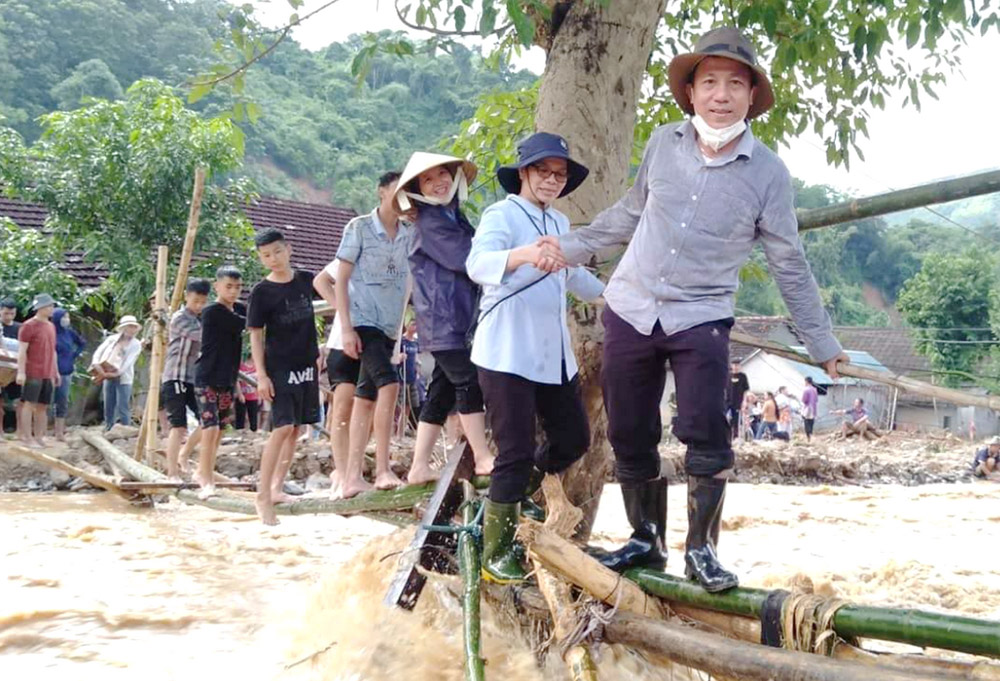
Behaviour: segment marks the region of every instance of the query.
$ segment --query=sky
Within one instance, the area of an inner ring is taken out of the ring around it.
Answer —
[[[868,125],[871,138],[859,141],[867,160],[852,158],[850,171],[827,166],[823,141],[812,133],[804,134],[778,150],[793,175],[809,184],[827,184],[854,195],[862,196],[915,185],[947,177],[1000,167],[1000,73],[1000,36],[994,30],[985,38],[975,37],[958,50],[962,63],[961,72],[950,77],[944,85],[936,88],[939,100],[922,97],[919,112],[913,106],[903,107],[904,94],[888,99],[884,110],[873,110]],[[403,28],[396,17],[393,0],[341,0],[293,31],[294,38],[307,49],[319,49],[332,42],[343,40],[353,33]],[[257,3],[263,16],[277,24],[286,20],[291,11],[284,0]],[[544,66],[544,53],[539,47],[514,60],[516,65],[540,73]],[[300,15],[328,0],[307,0]]]

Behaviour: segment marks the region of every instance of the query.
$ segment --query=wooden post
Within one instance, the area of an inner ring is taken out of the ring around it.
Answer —
[[[580,587],[596,598],[623,611],[659,618],[665,617],[665,612],[659,599],[644,593],[639,586],[607,568],[569,541],[545,529],[541,523],[525,518],[519,523],[518,534],[533,560],[537,560],[554,574]]]
[[[171,314],[180,308],[183,299],[193,252],[194,244],[198,229],[205,179],[205,169],[198,166],[195,170],[195,180],[186,233],[174,287],[170,303],[170,310]]]
[[[569,583],[560,579],[546,568],[533,552],[529,550],[539,589],[549,607],[553,621],[553,629],[557,642],[564,647],[576,628],[578,616]],[[565,539],[572,535],[583,516],[583,512],[569,502],[557,476],[547,475],[543,478],[542,485],[546,501],[546,518],[544,527],[555,536]],[[563,657],[572,681],[597,681],[598,675],[587,642],[579,642],[567,647]]]
[[[634,647],[670,661],[707,672],[717,678],[721,676],[756,681],[869,681],[874,678],[883,681],[936,681],[941,677],[918,670],[906,672],[886,668],[876,669],[868,665],[749,643],[725,638],[676,623],[658,620],[629,613],[618,613],[605,628],[605,640]]]
[[[153,329],[152,348],[150,364],[148,390],[143,419],[140,428],[140,436],[137,440],[135,458],[140,460],[145,452],[146,465],[153,465],[153,454],[157,444],[157,432],[160,390],[164,361],[165,337],[167,321],[164,317],[166,313],[166,284],[169,252],[167,246],[159,246],[158,251],[154,305],[152,313]]]
[[[165,323],[169,324],[169,317],[180,308],[184,295],[198,227],[205,181],[205,168],[198,166],[195,170],[194,184],[188,222],[176,279],[170,302],[169,316]],[[150,421],[147,414],[141,425],[136,447],[136,459],[145,448],[147,444]],[[162,374],[162,365],[157,373]]]

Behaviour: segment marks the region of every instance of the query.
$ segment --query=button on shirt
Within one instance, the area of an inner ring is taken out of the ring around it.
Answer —
[[[395,239],[391,240],[376,211],[369,214],[356,217],[346,226],[336,258],[354,264],[348,287],[350,300],[351,322],[354,327],[367,326],[377,328],[393,340],[397,336],[405,302],[404,298],[408,273],[408,255],[411,226],[399,221]]]
[[[781,159],[746,130],[734,149],[725,156],[707,161],[699,150],[693,125],[688,121],[658,128],[650,138],[634,184],[620,201],[597,216],[592,224],[560,238],[560,244],[569,262],[580,263],[602,248],[629,243],[604,295],[610,308],[642,334],[651,334],[658,320],[667,336],[707,322],[732,317],[740,269],[758,238],[762,242],[770,271],[811,356],[820,362],[832,359],[841,349],[821,300],[798,235],[790,174]]]
[[[535,382],[558,385],[562,383],[562,362],[565,358],[567,378],[573,379],[578,369],[567,324],[567,291],[585,300],[597,299],[604,289],[603,283],[583,267],[574,267],[552,274],[539,281],[546,274],[527,263],[510,272],[505,269],[512,249],[534,243],[542,234],[561,235],[569,232],[569,220],[565,215],[551,208],[544,211],[530,202],[512,195],[486,209],[479,224],[466,265],[470,277],[483,287],[479,313],[481,320],[476,331],[471,357],[475,365],[494,371],[514,374]],[[519,290],[536,281],[531,287]]]

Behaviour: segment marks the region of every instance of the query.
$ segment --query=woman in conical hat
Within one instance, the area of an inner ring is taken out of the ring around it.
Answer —
[[[586,178],[589,170],[571,157],[567,141],[557,134],[538,132],[519,143],[517,164],[500,168],[496,177],[509,195],[484,211],[467,263],[470,276],[484,288],[472,352],[499,451],[484,512],[483,577],[498,583],[515,583],[526,578],[514,537],[529,481],[541,472],[547,497],[562,487],[558,477],[586,452],[591,431],[578,384],[577,369],[567,322],[567,293],[592,301],[602,295],[604,284],[582,267],[560,268],[559,264],[549,263],[542,237],[557,237],[570,231],[569,218],[551,206],[553,201],[574,191]],[[569,519],[566,526],[580,520],[576,510],[552,505],[549,512]],[[539,422],[545,435],[542,445],[535,445]]]
[[[449,412],[457,408],[463,431],[475,455],[476,474],[490,474],[494,461],[486,440],[484,405],[475,367],[471,362],[467,336],[475,317],[479,290],[466,273],[465,262],[471,248],[474,229],[459,207],[468,195],[468,183],[476,177],[476,165],[456,157],[417,151],[409,160],[398,183],[396,198],[401,209],[415,214],[409,262],[414,284],[412,296],[420,348],[433,354],[435,365],[426,400],[421,410],[417,431],[413,463],[407,479],[412,485],[436,478],[429,464],[430,456]]]

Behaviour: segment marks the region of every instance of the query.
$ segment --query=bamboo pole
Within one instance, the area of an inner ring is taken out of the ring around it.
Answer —
[[[371,490],[350,499],[332,500],[328,498],[309,498],[287,503],[275,504],[276,513],[280,515],[300,515],[329,513],[343,515],[355,515],[386,511],[408,511],[427,500],[433,491],[433,483],[422,485],[410,485],[387,491]],[[81,437],[108,460],[118,466],[130,477],[141,482],[166,482],[166,476],[130,457],[99,435],[84,431]],[[187,503],[200,505],[217,510],[253,515],[257,514],[252,497],[220,491],[218,495],[202,500],[196,491],[183,489],[172,490],[173,495]]]
[[[936,386],[888,371],[876,370],[851,364],[840,363],[836,366],[838,373],[844,376],[874,381],[896,387],[905,392],[937,398],[956,404],[972,406],[978,406],[1000,411],[1000,395],[976,395],[963,391]],[[732,330],[730,334],[730,341],[762,349],[772,354],[805,364],[816,366],[822,365],[803,353],[797,352],[782,344]]]
[[[881,668],[876,671],[868,665],[738,641],[707,633],[678,623],[659,620],[628,613],[618,613],[604,629],[606,640],[646,651],[675,663],[694,668],[716,676],[724,676],[752,681],[882,681],[932,681],[939,677],[916,672],[905,672]]]
[[[545,529],[542,523],[522,517],[518,530],[518,534],[532,557],[536,559],[550,571],[585,590],[594,597],[621,610],[637,614],[661,618],[665,616],[665,612],[658,598],[645,594],[639,586],[602,565],[569,541]]]
[[[152,352],[150,363],[149,384],[143,420],[140,426],[140,436],[137,440],[135,459],[145,458],[147,465],[152,465],[153,452],[156,448],[160,391],[164,361],[165,336],[165,326],[168,321],[163,318],[166,304],[166,285],[169,249],[161,245],[158,249],[155,296],[154,295]]]
[[[46,466],[62,471],[70,475],[81,478],[93,486],[113,493],[129,501],[135,501],[138,495],[124,490],[113,480],[104,476],[89,472],[39,451],[13,443],[4,443],[8,452],[31,459]]]
[[[798,229],[802,231],[915,208],[991,193],[1000,192],[1000,169],[939,181],[820,208],[797,211]]]
[[[881,608],[857,605],[845,605],[838,610],[833,619],[833,629],[841,638],[871,638],[908,644],[920,647],[931,647],[992,657],[1000,657],[1000,622],[908,609]],[[720,593],[710,594],[695,583],[658,571],[646,569],[634,569],[627,572],[626,576],[648,594],[690,606],[748,617],[759,618],[765,600],[770,592],[758,589],[736,588]]]
[[[205,182],[205,169],[199,166],[195,170],[194,186],[192,196],[186,233],[170,304],[170,313],[176,312],[180,308],[184,295],[184,291],[187,284],[188,273],[193,254],[194,244],[198,229]]]
[[[177,274],[170,302],[170,307],[168,317],[165,323],[169,324],[170,316],[180,308],[183,299],[198,228],[205,183],[206,172],[204,167],[198,166],[195,170],[194,183],[188,221]],[[139,458],[139,452],[147,445],[148,431],[152,428],[156,430],[147,414],[140,425],[140,431],[136,446],[137,458]],[[162,374],[162,365],[157,373]]]
[[[484,681],[485,675],[484,659],[481,654],[480,573],[480,557],[475,538],[470,532],[462,531],[459,536],[458,545],[459,568],[463,578],[464,587],[462,596],[463,612],[463,629],[465,653],[465,677],[467,681]],[[463,480],[461,484],[464,498],[464,506],[462,516],[464,525],[469,526],[475,521],[476,509],[472,502],[475,497],[475,491],[470,482]]]

